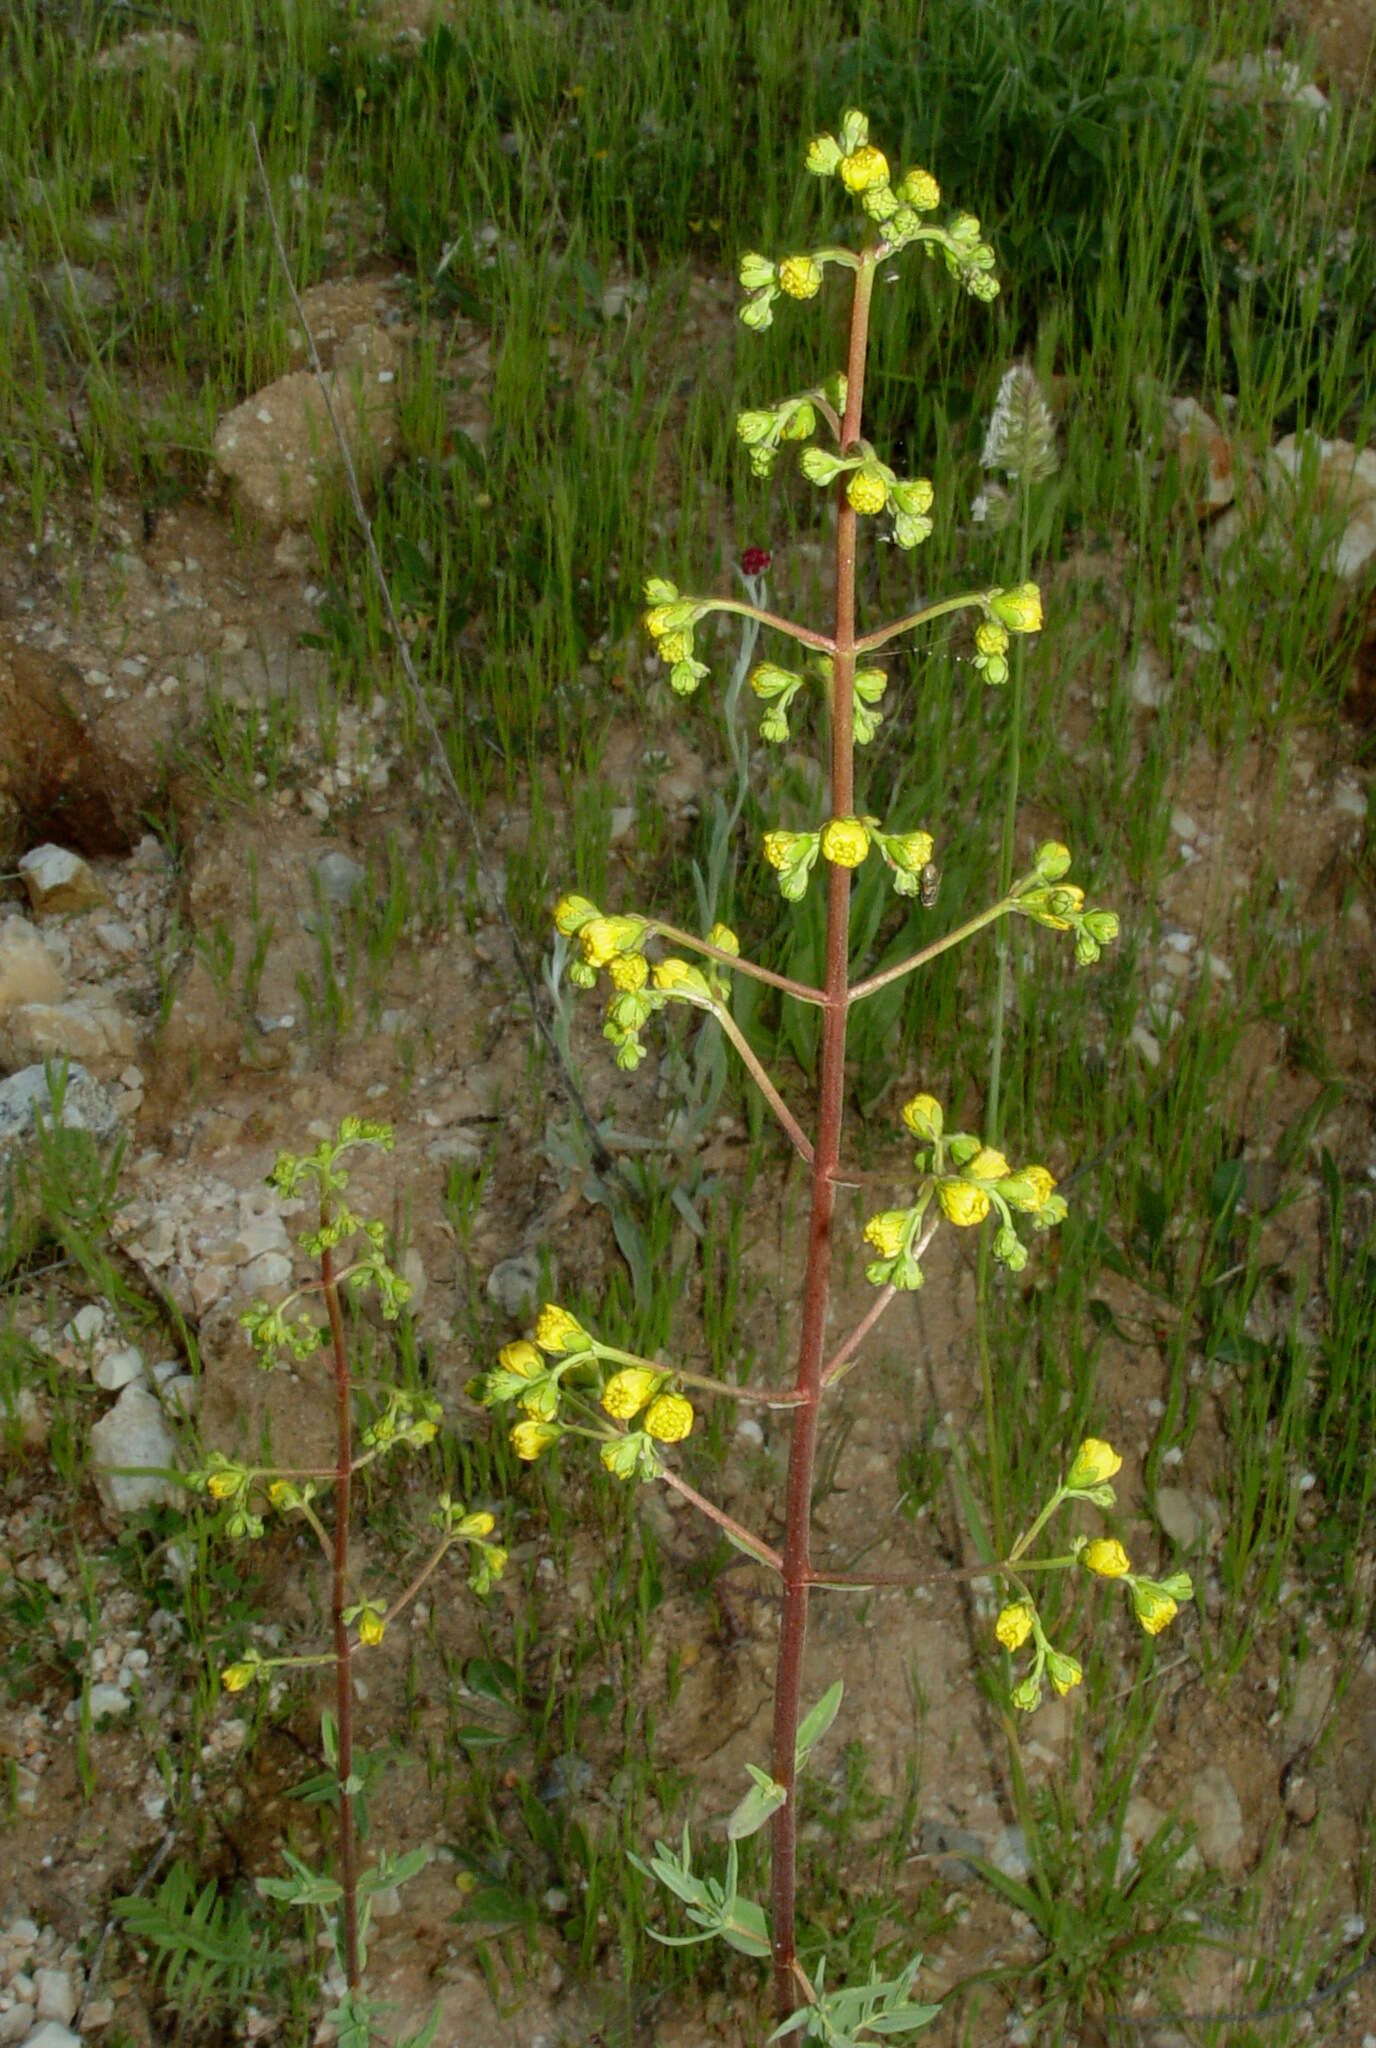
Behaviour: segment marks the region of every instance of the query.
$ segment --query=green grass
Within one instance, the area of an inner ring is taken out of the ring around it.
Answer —
[[[1216,578],[1164,435],[1164,400],[1188,390],[1255,451],[1293,428],[1365,440],[1376,405],[1370,110],[1311,115],[1218,92],[1209,67],[1280,34],[1279,15],[1092,3],[809,6],[798,0],[461,9],[459,26],[391,45],[324,0],[282,10],[191,0],[178,13],[200,50],[186,68],[107,63],[130,25],[120,10],[16,0],[0,30],[0,238],[20,252],[0,321],[0,518],[12,542],[41,541],[56,512],[95,526],[109,492],[154,512],[200,491],[218,415],[287,366],[289,312],[253,171],[247,124],[257,124],[299,285],[377,265],[399,273],[417,335],[402,393],[402,452],[374,515],[401,614],[421,621],[425,675],[460,791],[476,812],[498,799],[529,823],[508,867],[513,916],[534,949],[559,885],[673,912],[710,859],[710,805],[695,829],[664,816],[654,782],[611,793],[599,774],[610,727],[630,721],[652,749],[670,730],[636,627],[644,575],[725,581],[739,545],[768,538],[779,584],[807,604],[824,526],[817,495],[782,470],[768,486],[748,477],[731,428],[737,405],[797,385],[809,343],[789,318],[759,343],[702,310],[695,286],[728,276],[740,251],[812,239],[824,202],[798,179],[799,138],[857,98],[896,154],[923,158],[994,239],[1010,288],[992,310],[959,302],[934,270],[880,298],[874,323],[875,440],[937,484],[939,521],[919,566],[924,591],[999,578],[1012,541],[969,524],[983,428],[1000,371],[1022,351],[1060,391],[1062,470],[1038,499],[1032,541],[1049,623],[1029,663],[1023,818],[1070,841],[1094,898],[1124,909],[1125,939],[1091,975],[1017,936],[1003,1108],[1010,1149],[1043,1148],[1060,1172],[1088,1160],[1057,1255],[1001,1299],[994,1367],[1010,1414],[1008,1513],[1031,1501],[1073,1430],[1107,1426],[1095,1380],[1112,1322],[1106,1274],[1166,1330],[1152,1363],[1164,1408],[1146,1477],[1218,1407],[1228,1467],[1219,1615],[1200,1622],[1198,1661],[1216,1685],[1242,1669],[1295,1574],[1352,1628],[1364,1622],[1352,1560],[1370,1541],[1372,1219],[1362,1162],[1231,1088],[1250,1033],[1284,1026],[1312,1105],[1327,1101],[1323,928],[1292,945],[1268,866],[1231,913],[1229,989],[1194,990],[1159,1071],[1131,1051],[1183,764],[1205,746],[1227,764],[1315,725],[1331,751],[1353,634],[1330,623],[1336,586],[1243,540],[1234,580]],[[484,1764],[454,1791],[474,1867],[529,1932],[550,1889],[589,1900],[560,1924],[578,1967],[605,1971],[616,1939],[640,1969],[700,1989],[702,1964],[650,1958],[629,1848],[644,1847],[643,1811],[677,1811],[686,1791],[596,1704],[608,1670],[634,1667],[666,1567],[647,1543],[600,1573],[555,1688],[520,1609],[492,1629],[532,1765],[592,1734],[621,1741],[634,1792],[603,1830],[507,1800]],[[742,1187],[701,1167],[694,1143],[741,1100],[687,1033],[674,1058],[697,1118],[607,1182],[564,1136],[555,1163],[605,1210],[608,1268],[582,1301],[605,1335],[653,1351],[687,1313],[713,1372],[760,1369],[749,1320],[763,1280],[739,1258],[774,1155],[757,1141]],[[972,675],[968,638],[944,626],[894,662],[888,721],[864,763],[863,808],[938,832],[939,909],[910,909],[863,880],[856,950],[878,968],[985,899],[1001,785],[1005,703]],[[424,751],[347,508],[321,507],[320,710],[208,700],[186,752],[221,818],[250,818],[331,749],[340,711],[385,696],[411,763]],[[411,839],[373,847],[361,906],[322,923],[301,996],[322,1051],[369,1033],[406,951],[464,922],[481,891],[457,822],[428,805]],[[859,1011],[853,1044],[864,1165],[891,1161],[890,1112],[910,1082],[968,1101],[988,1035],[993,949],[983,945]],[[1121,1965],[1175,1880],[1171,1858],[1134,1924],[1056,1799],[1035,1817],[1047,1959],[1026,1995],[1073,2014],[1089,1978]],[[109,1293],[112,1179],[63,1139],[5,1217],[7,1303],[46,1247]],[[1235,1165],[1265,1147],[1324,1190],[1316,1318],[1253,1334],[1274,1284],[1262,1223],[1236,1196]],[[583,1536],[617,1550],[593,1495],[515,1473],[504,1445],[447,1445],[469,1491],[522,1494],[528,1536],[565,1561]],[[732,917],[779,969],[815,978],[821,931],[810,909],[786,924],[759,863],[744,857],[725,882]],[[272,930],[261,918],[247,947],[214,928],[169,942],[164,997],[194,947],[233,1012],[251,1016]],[[752,1003],[748,1027],[801,1091],[816,1050],[809,1020]],[[455,332],[490,342],[489,433],[459,430]],[[1122,678],[1147,639],[1174,665],[1171,698],[1144,720]],[[899,1453],[908,1495],[941,1511],[930,1426],[920,1414]],[[860,1968],[889,1940],[860,1895],[839,1886],[818,1920],[846,1921]],[[866,612],[906,605],[913,569],[879,549],[864,565]],[[462,1250],[488,1189],[490,1165],[452,1177],[447,1207]],[[0,1347],[0,1415],[42,1371],[10,1331]],[[807,794],[787,767],[746,801],[745,830]],[[55,1456],[78,1472],[84,1417],[56,1386]],[[1173,628],[1207,604],[1217,648],[1184,668]],[[678,730],[714,769],[727,767],[709,715],[689,707]],[[199,1642],[226,1627],[203,1585],[185,1593]],[[608,858],[609,809],[636,799],[636,833]],[[725,1424],[695,1454],[706,1485],[729,1454]],[[1127,1783],[1110,1763],[1094,1810],[1111,1825]],[[100,281],[72,306],[53,283],[66,263]],[[628,316],[603,317],[605,291],[637,285]],[[719,686],[736,653],[726,634],[711,651]],[[1077,1903],[1052,1925],[1046,1897],[1065,1888]],[[1322,1474],[1307,1511],[1295,1480]]]

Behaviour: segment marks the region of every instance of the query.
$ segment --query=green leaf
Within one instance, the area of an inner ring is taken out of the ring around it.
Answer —
[[[755,1834],[787,1801],[787,1789],[754,1765],[747,1764],[746,1769],[753,1782],[752,1787],[729,1817],[726,1829],[728,1840],[735,1842]]]
[[[795,1766],[801,1769],[812,1749],[834,1722],[842,1701],[844,1689],[843,1682],[838,1680],[827,1691],[805,1717],[798,1731],[795,1752]]]

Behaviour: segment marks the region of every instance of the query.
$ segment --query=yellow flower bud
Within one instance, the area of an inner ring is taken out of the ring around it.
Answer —
[[[559,1440],[563,1432],[557,1425],[533,1419],[516,1424],[510,1432],[511,1445],[517,1456],[527,1462],[533,1462],[551,1445]]]
[[[1121,1469],[1122,1459],[1106,1441],[1094,1439],[1084,1440],[1076,1453],[1065,1481],[1067,1489],[1082,1490],[1105,1483]]]
[[[792,866],[807,851],[813,835],[780,830],[766,832],[763,839],[763,849],[766,860],[774,868],[782,871]]]
[[[782,291],[798,300],[807,300],[816,295],[823,281],[823,267],[807,254],[785,258],[778,266],[778,282]]]
[[[848,868],[858,867],[865,859],[869,850],[869,834],[865,825],[859,818],[832,818],[822,830],[820,843],[823,856],[832,864]]]
[[[619,954],[608,963],[609,977],[616,989],[622,992],[633,992],[644,986],[649,977],[649,965],[642,954]]]
[[[565,936],[571,936],[590,918],[597,914],[596,907],[587,899],[577,895],[567,895],[560,898],[556,904],[553,919],[556,929]]]
[[[242,1482],[242,1475],[236,1471],[221,1470],[212,1473],[206,1483],[208,1493],[213,1499],[222,1500],[232,1498],[237,1492]]]
[[[965,1172],[974,1179],[981,1181],[997,1181],[1008,1176],[1010,1171],[1008,1161],[1001,1151],[989,1147],[981,1147],[965,1168]]]
[[[868,1220],[863,1233],[864,1239],[883,1257],[892,1258],[900,1254],[906,1237],[910,1218],[908,1211],[880,1212]]]
[[[708,935],[709,942],[724,952],[738,955],[740,950],[739,940],[735,932],[723,922],[715,923]]]
[[[1008,1651],[1015,1652],[1027,1641],[1032,1629],[1032,1610],[1025,1600],[1004,1606],[998,1615],[995,1624],[995,1635],[1000,1644]]]
[[[905,173],[897,192],[900,202],[920,213],[934,210],[940,204],[940,188],[935,178],[928,172],[919,168],[912,168]]]
[[[251,1662],[240,1662],[225,1667],[221,1674],[221,1683],[226,1692],[235,1693],[242,1691],[252,1682],[257,1667]]]
[[[359,1617],[357,1626],[360,1643],[371,1648],[381,1643],[385,1634],[385,1622],[383,1616],[374,1609],[368,1607]]]
[[[1122,1544],[1116,1540],[1100,1538],[1089,1543],[1080,1554],[1080,1561],[1091,1573],[1108,1578],[1121,1578],[1130,1571],[1130,1562]]]
[[[605,1411],[615,1419],[626,1420],[635,1415],[650,1402],[665,1375],[640,1367],[634,1367],[617,1371],[608,1382],[601,1396],[601,1404]]]
[[[678,956],[671,956],[655,965],[653,972],[654,987],[669,994],[679,993],[710,1000],[711,992],[703,972]]]
[[[1052,1650],[1047,1653],[1046,1671],[1057,1693],[1063,1696],[1083,1680],[1082,1668],[1076,1659],[1063,1653]]]
[[[1005,653],[1009,645],[1009,636],[1005,627],[995,621],[985,621],[977,627],[975,634],[975,644],[979,653],[987,656]]]
[[[498,1352],[499,1364],[506,1370],[523,1378],[530,1378],[544,1371],[544,1362],[536,1346],[527,1340],[521,1339],[507,1345]]]
[[[1013,588],[989,593],[988,602],[996,620],[1012,631],[1022,633],[1040,631],[1043,621],[1040,593],[1037,585],[1029,582]]]
[[[843,158],[838,167],[841,180],[850,192],[857,195],[887,183],[889,178],[889,166],[883,153],[872,145],[866,145]]]
[[[684,1396],[673,1393],[665,1393],[658,1396],[650,1405],[643,1418],[642,1427],[648,1435],[663,1443],[680,1441],[689,1434],[693,1426],[694,1412],[690,1403]]]
[[[576,1319],[567,1311],[555,1304],[547,1303],[542,1307],[534,1333],[535,1344],[547,1354],[558,1355],[590,1349],[590,1339]]]
[[[901,1112],[903,1123],[918,1137],[929,1140],[940,1136],[943,1128],[943,1111],[937,1100],[928,1094],[919,1094],[906,1103]]]
[[[489,1535],[495,1526],[495,1516],[489,1511],[478,1511],[465,1516],[458,1526],[457,1533],[462,1536],[480,1538]]]
[[[972,1226],[982,1221],[988,1213],[990,1205],[989,1196],[984,1190],[957,1179],[948,1179],[938,1182],[937,1197],[943,1212],[952,1223],[962,1227]]]
[[[846,496],[852,508],[859,514],[872,515],[882,511],[887,501],[888,487],[884,479],[862,467],[852,471],[847,479]]]
[[[1021,1169],[1014,1178],[1020,1185],[1020,1192],[1016,1195],[1005,1192],[1005,1198],[1013,1208],[1034,1214],[1043,1208],[1058,1183],[1044,1166],[1034,1164]]]
[[[671,665],[688,659],[692,656],[693,642],[691,631],[684,629],[664,632],[657,641],[657,651],[662,660]]]
[[[1177,1601],[1160,1586],[1152,1582],[1138,1581],[1131,1587],[1135,1614],[1145,1632],[1153,1636],[1158,1635],[1174,1620],[1179,1610]]]

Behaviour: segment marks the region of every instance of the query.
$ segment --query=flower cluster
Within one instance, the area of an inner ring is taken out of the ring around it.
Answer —
[[[837,372],[819,389],[781,402],[770,408],[744,411],[737,416],[736,433],[749,451],[752,473],[761,478],[770,476],[782,442],[807,441],[816,430],[818,401],[834,415],[844,411],[846,399],[846,377]]]
[[[604,1035],[615,1048],[618,1067],[632,1071],[646,1055],[639,1033],[649,1018],[675,998],[704,1009],[720,1011],[728,1004],[728,986],[719,964],[706,955],[700,968],[676,956],[650,963],[643,949],[656,932],[653,923],[634,914],[604,915],[586,897],[566,895],[555,904],[554,927],[566,938],[577,938],[581,956],[568,969],[575,986],[593,987],[599,970],[606,970],[613,987],[605,1012]],[[708,934],[708,942],[724,953],[737,954],[740,946],[734,931],[718,922]]]
[[[657,653],[670,667],[670,684],[675,693],[684,697],[692,695],[709,672],[706,665],[694,657],[694,631],[696,624],[710,608],[707,604],[681,596],[674,584],[662,578],[650,578],[644,587],[650,608],[644,613],[644,625],[655,643]]]
[[[1136,1619],[1148,1635],[1157,1636],[1177,1615],[1180,1603],[1194,1597],[1190,1576],[1180,1572],[1158,1582],[1133,1573],[1123,1544],[1113,1538],[1076,1538],[1068,1559],[1046,1561],[1080,1565],[1092,1575],[1122,1582],[1128,1590]],[[1082,1668],[1075,1658],[1055,1649],[1045,1635],[1036,1603],[1019,1581],[1019,1597],[1001,1607],[994,1624],[995,1639],[1012,1654],[1033,1642],[1034,1665],[1012,1689],[1012,1705],[1029,1713],[1040,1703],[1044,1678],[1062,1696],[1082,1680]],[[1090,1438],[1081,1443],[1064,1481],[1040,1513],[1026,1542],[1064,1502],[1080,1500],[1105,1509],[1114,1505],[1115,1493],[1109,1482],[1121,1467],[1122,1458],[1106,1441]]]
[[[518,1457],[530,1463],[569,1433],[597,1440],[604,1469],[618,1478],[654,1480],[663,1470],[657,1446],[681,1441],[692,1432],[694,1408],[677,1386],[673,1370],[599,1343],[568,1311],[553,1303],[543,1306],[531,1340],[519,1339],[500,1350],[497,1365],[470,1383],[469,1395],[486,1407],[514,1400],[522,1416],[511,1428],[509,1440]]]
[[[840,458],[813,444],[803,449],[799,458],[802,474],[817,487],[827,487],[845,474],[847,501],[856,513],[873,516],[887,511],[893,518],[893,539],[902,548],[911,550],[930,537],[933,525],[929,515],[935,498],[932,484],[926,479],[900,479],[894,470],[879,458],[869,443],[861,440],[857,452]]]
[[[759,728],[761,739],[780,745],[791,737],[787,713],[795,696],[804,686],[807,676],[770,662],[759,663],[749,672],[751,690],[766,704]],[[885,672],[875,666],[856,670],[853,679],[853,740],[863,746],[873,739],[884,717],[880,705],[888,682]],[[806,668],[820,682],[830,703],[832,694],[834,662],[831,656],[816,654],[810,657]]]
[[[833,817],[821,829],[811,832],[767,831],[762,842],[765,859],[776,871],[782,896],[789,901],[801,900],[819,854],[831,865],[853,869],[864,863],[873,845],[891,871],[895,892],[907,896],[921,895],[923,875],[932,858],[934,843],[930,834],[920,830],[903,833],[884,832],[873,817]]]
[[[1014,909],[1049,929],[1074,932],[1076,962],[1085,966],[1098,960],[1103,947],[1118,937],[1119,919],[1112,911],[1084,907],[1084,890],[1063,880],[1072,860],[1068,849],[1058,842],[1046,842],[1038,848],[1033,862],[1037,881],[1015,898]]]
[[[1014,1170],[1003,1153],[968,1134],[945,1134],[942,1108],[932,1096],[920,1093],[905,1105],[901,1114],[906,1127],[922,1141],[914,1158],[921,1182],[914,1204],[870,1217],[863,1235],[878,1256],[866,1266],[867,1277],[874,1283],[912,1291],[924,1284],[917,1244],[933,1202],[941,1217],[962,1228],[981,1223],[993,1208],[1001,1220],[992,1245],[994,1256],[1016,1273],[1025,1266],[1028,1254],[1012,1221],[1015,1213],[1029,1218],[1033,1230],[1044,1231],[1061,1222],[1068,1211],[1064,1199],[1054,1192],[1056,1181],[1044,1166],[1033,1164]]]

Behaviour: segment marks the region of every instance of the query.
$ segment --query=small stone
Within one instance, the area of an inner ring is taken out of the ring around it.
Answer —
[[[5,2048],[11,2048],[11,2044],[23,2044],[28,2039],[36,2017],[35,2006],[30,2000],[18,2001],[6,2011],[0,2011],[0,2044],[5,2044]]]
[[[1320,1804],[1319,1790],[1315,1778],[1293,1762],[1282,1771],[1280,1787],[1282,1803],[1289,1818],[1301,1827],[1311,1826],[1317,1818]]]
[[[75,999],[58,1004],[29,1003],[18,1005],[7,1014],[0,1037],[0,1047],[11,1061],[27,1064],[63,1057],[82,1062],[112,1057],[127,1059],[135,1050],[136,1040],[133,1021],[107,997]]]
[[[1222,1765],[1214,1764],[1205,1767],[1190,1784],[1181,1803],[1181,1816],[1194,1823],[1199,1851],[1205,1862],[1212,1867],[1234,1872],[1241,1868],[1244,1828],[1240,1802],[1229,1775]]]
[[[1141,708],[1158,709],[1170,696],[1171,684],[1165,663],[1153,648],[1143,646],[1125,678],[1132,701]]]
[[[1332,808],[1340,814],[1365,819],[1367,815],[1368,805],[1366,791],[1360,783],[1348,776],[1340,776],[1334,783],[1332,798]]]
[[[94,1365],[92,1375],[95,1383],[106,1391],[117,1392],[135,1381],[143,1380],[145,1375],[145,1362],[141,1352],[136,1346],[127,1346],[109,1353]]]
[[[402,1262],[402,1277],[410,1284],[412,1291],[407,1307],[411,1316],[419,1316],[428,1290],[428,1278],[420,1252],[414,1245],[407,1249]]]
[[[66,993],[62,976],[37,931],[24,917],[10,916],[0,923],[0,1017],[19,1005],[34,1003],[61,1003]]]
[[[1169,823],[1171,832],[1180,839],[1192,842],[1199,838],[1199,828],[1192,816],[1181,809],[1177,808],[1172,810]]]
[[[1161,1058],[1161,1051],[1159,1039],[1148,1027],[1139,1024],[1134,1026],[1130,1036],[1130,1042],[1140,1053],[1148,1065],[1154,1068],[1159,1067]]]
[[[513,1322],[523,1322],[534,1316],[540,1304],[541,1266],[539,1254],[531,1249],[500,1261],[490,1272],[486,1284],[487,1297]]]
[[[39,914],[80,912],[108,905],[106,894],[85,862],[77,854],[51,843],[45,843],[22,856],[17,865],[25,883],[33,909]]]
[[[92,1723],[97,1724],[102,1720],[122,1717],[130,1710],[132,1702],[128,1693],[118,1684],[103,1682],[91,1685],[87,1696]],[[70,2018],[71,2014],[54,2013],[40,2015],[44,2017]]]
[[[230,1258],[235,1263],[250,1262],[268,1252],[285,1252],[288,1242],[285,1226],[279,1214],[270,1213],[245,1224],[236,1235],[230,1248]]]
[[[62,1336],[67,1343],[84,1348],[94,1343],[103,1333],[105,1325],[105,1311],[99,1304],[89,1303],[83,1306],[63,1329]]]

